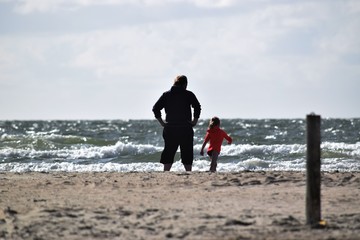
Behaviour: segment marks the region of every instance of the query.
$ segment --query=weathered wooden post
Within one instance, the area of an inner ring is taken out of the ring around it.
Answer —
[[[320,159],[321,155],[321,136],[320,132],[321,118],[319,115],[311,114],[307,116],[307,149],[306,172],[307,176],[306,187],[306,219],[307,223],[313,227],[318,226],[321,219],[321,169],[320,171],[321,161]]]

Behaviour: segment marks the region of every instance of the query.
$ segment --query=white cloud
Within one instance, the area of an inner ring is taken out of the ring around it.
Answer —
[[[340,54],[344,54],[355,53],[360,54],[360,32],[353,30],[360,27],[360,18],[357,22],[347,23],[338,28],[339,29],[331,34],[334,36],[326,36],[319,41],[319,46],[323,52],[333,53],[337,55]]]
[[[169,58],[167,49],[161,45],[162,39],[158,39],[158,36],[154,36],[145,29],[140,29],[136,27],[117,30],[98,31],[82,35],[74,36],[77,52],[71,62],[71,66],[94,72],[98,78],[107,79],[123,77],[132,77],[157,76],[162,70],[170,67],[170,63],[165,61]]]
[[[348,12],[352,14],[353,13],[360,13],[360,2],[357,0],[349,0],[347,1],[346,2],[346,8]]]
[[[1,39],[0,40],[0,65],[1,69],[6,69],[12,66],[15,62],[16,55],[8,50],[5,44],[5,41]],[[0,72],[2,72],[1,70]]]
[[[251,114],[285,114],[288,106],[304,110],[316,100],[318,109],[327,104],[319,101],[338,89],[347,90],[356,89],[359,73],[360,34],[357,30],[360,23],[355,1],[343,3],[339,1],[324,2],[304,1],[298,2],[274,1],[236,1],[166,0],[110,1],[81,0],[35,1],[17,1],[17,10],[23,13],[33,13],[25,17],[30,20],[43,16],[37,12],[80,9],[85,11],[65,13],[57,12],[58,18],[52,18],[51,23],[44,21],[32,22],[49,28],[28,33],[20,31],[0,37],[0,73],[1,85],[9,78],[13,86],[30,86],[43,89],[42,96],[49,96],[53,105],[62,105],[56,98],[87,101],[94,106],[104,99],[111,99],[113,103],[106,102],[109,114],[115,106],[124,110],[124,117],[128,118],[135,111],[125,112],[129,100],[135,91],[144,98],[139,100],[139,109],[142,101],[148,103],[170,85],[173,77],[180,73],[187,74],[190,80],[189,86],[197,92],[203,101],[205,113],[210,115],[221,110],[226,117],[240,117],[234,110],[234,105],[244,110],[244,116]],[[107,22],[89,26],[87,22],[78,23],[85,13],[87,19],[101,15],[118,22],[118,14],[101,7],[101,13],[86,12],[86,7],[97,4],[116,6],[123,4],[132,5],[130,15],[140,9],[154,17],[150,22],[147,14],[139,15],[139,20],[129,22],[126,17],[121,18],[122,24],[112,25]],[[67,23],[79,24],[78,31],[69,31],[67,26],[58,31],[52,27],[63,24],[63,16],[67,17]],[[315,94],[307,103],[302,102],[303,94]],[[32,96],[40,102],[44,101],[34,93],[24,92],[27,98]],[[175,17],[166,10],[177,8],[179,17]],[[12,93],[8,91],[3,96],[16,95],[18,100],[22,95],[18,92]],[[338,83],[342,77],[346,79],[348,88]],[[349,95],[355,103],[360,99],[354,93]],[[145,115],[152,117],[149,105]],[[218,91],[219,95],[214,99],[212,91]],[[92,106],[87,106],[90,113]]]
[[[52,0],[17,0],[16,8],[15,9],[18,13],[25,14],[36,12],[52,12],[60,10],[75,10],[82,7],[97,6],[125,5],[142,6],[161,6],[165,5],[183,3],[187,3],[192,4],[199,7],[211,8],[224,7],[229,7],[237,1],[231,0],[100,0]]]
[[[298,29],[307,29],[317,24],[318,17],[315,13],[318,4],[305,4],[288,4],[271,6],[244,14],[218,18],[217,16],[195,19],[173,20],[169,22],[155,22],[146,24],[125,26],[118,28],[106,30],[98,30],[82,33],[63,36],[58,39],[54,36],[39,39],[29,38],[27,43],[22,43],[24,53],[40,63],[48,61],[51,57],[49,51],[60,46],[65,47],[65,54],[68,54],[68,67],[78,68],[82,70],[92,72],[99,78],[114,78],[124,76],[142,77],[147,76],[157,76],[162,72],[170,73],[180,69],[213,78],[223,76],[229,78],[233,75],[253,76],[253,79],[271,81],[271,76],[280,77],[275,73],[280,70],[286,72],[299,67],[299,72],[305,71],[307,64],[301,64],[312,59],[323,58],[313,54],[309,56],[304,55],[300,57],[295,55],[284,57],[273,55],[272,48],[279,44],[279,40]],[[345,41],[325,38],[319,44],[322,49],[339,48],[337,43]],[[94,1],[80,1],[71,1],[77,4],[95,4]],[[355,36],[350,38],[351,44],[347,49],[354,48],[356,40]],[[342,38],[348,39],[349,34],[341,34]],[[303,76],[315,77],[309,72]],[[115,4],[115,1],[107,1],[108,4]],[[67,1],[62,0],[56,2],[61,4]],[[53,59],[53,63],[60,63]],[[148,4],[155,3],[149,0]],[[297,39],[288,39],[293,42]],[[304,39],[309,42],[313,39]],[[342,44],[342,48],[347,47]],[[353,29],[352,25],[349,30]]]
[[[127,4],[133,2],[135,3],[139,1],[123,0],[119,1],[115,0],[100,0],[102,1],[94,0],[18,0],[15,8],[16,12],[23,14],[26,14],[34,12],[52,12],[60,10],[75,10],[81,7],[96,6],[105,5],[103,6],[110,5],[120,5]]]
[[[188,2],[200,7],[211,8],[218,8],[229,7],[233,5],[238,1],[234,0],[189,0],[186,2]]]

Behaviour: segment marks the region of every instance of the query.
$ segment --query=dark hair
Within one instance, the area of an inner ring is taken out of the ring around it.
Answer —
[[[176,77],[174,81],[174,86],[180,86],[184,87],[185,86],[186,88],[187,84],[187,77],[184,75],[180,75]]]
[[[220,119],[218,117],[214,117],[212,118],[211,119],[209,124],[209,128],[211,129],[215,127],[215,126],[219,126],[220,124]]]

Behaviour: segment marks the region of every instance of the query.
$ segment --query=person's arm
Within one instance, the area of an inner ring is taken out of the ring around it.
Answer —
[[[164,101],[165,95],[163,94],[154,105],[152,110],[154,114],[155,117],[161,125],[162,126],[164,127],[166,124],[163,120],[161,115],[161,111],[164,107]]]
[[[164,120],[160,117],[158,118],[156,118],[160,124],[161,126],[165,127],[166,123],[167,122],[163,121]]]
[[[198,120],[198,118],[194,118],[190,123],[193,127],[194,126],[197,124]]]
[[[200,154],[202,157],[204,154],[204,149],[207,143],[207,142],[204,141],[201,149]]]
[[[228,143],[229,144],[233,143],[232,142],[232,139],[229,135],[225,133],[225,136],[224,136]]]
[[[204,149],[206,145],[209,141],[210,140],[208,136],[208,134],[206,134],[203,144],[201,149],[200,154],[202,157],[204,154]]]
[[[195,126],[197,123],[200,116],[201,110],[201,106],[198,100],[195,95],[196,94],[192,94],[193,99],[192,100],[192,106],[194,110],[193,116],[193,120],[191,122],[192,126]]]

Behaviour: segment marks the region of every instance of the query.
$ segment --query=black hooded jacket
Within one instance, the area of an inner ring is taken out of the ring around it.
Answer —
[[[154,112],[155,118],[161,118],[161,110],[165,109],[166,116],[165,121],[169,124],[186,124],[192,121],[191,110],[191,106],[194,110],[193,116],[198,119],[200,117],[201,107],[199,102],[194,93],[185,89],[180,86],[173,86],[170,90],[163,93],[162,95],[153,107],[152,111]]]

